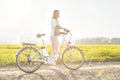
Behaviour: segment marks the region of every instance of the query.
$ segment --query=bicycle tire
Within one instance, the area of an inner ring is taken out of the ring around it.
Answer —
[[[62,61],[65,67],[71,70],[77,70],[78,69],[83,65],[84,61],[84,52],[83,54],[82,50],[75,46],[71,46],[67,48],[63,51],[62,57]],[[76,58],[75,62],[73,62],[73,59],[68,59],[71,57],[75,57],[73,58],[77,57]],[[72,53],[71,55],[69,50],[73,51],[72,52]],[[71,63],[71,61],[72,61],[72,62]],[[73,66],[74,66],[74,67],[73,68]]]
[[[36,65],[33,65],[33,67],[32,66],[27,66],[28,63],[25,63],[25,62],[28,62],[24,60],[24,58],[29,58],[25,56],[28,55],[28,53],[25,52],[23,52],[27,50],[29,51],[29,50],[32,50],[34,53],[37,52],[37,54],[38,56],[36,56],[36,59],[37,57],[40,56],[40,52],[38,51],[38,49],[35,48],[35,47],[24,47],[19,50],[16,56],[16,63],[17,63],[17,65],[21,71],[22,70],[23,72],[25,72],[25,73],[32,73],[39,69],[41,65],[41,62],[38,62],[36,67]],[[26,65],[22,65],[21,63],[26,64]],[[31,61],[31,64],[33,64],[33,62]],[[29,56],[30,56],[30,52],[29,52]],[[21,62],[20,62],[20,58],[21,58]],[[31,69],[29,69],[31,67]],[[35,67],[34,69],[33,67]],[[32,68],[33,68],[33,69]]]

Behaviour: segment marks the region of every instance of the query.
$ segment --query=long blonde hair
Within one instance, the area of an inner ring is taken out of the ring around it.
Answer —
[[[59,12],[59,10],[55,10],[54,9],[52,18],[55,18],[55,13],[58,12]]]

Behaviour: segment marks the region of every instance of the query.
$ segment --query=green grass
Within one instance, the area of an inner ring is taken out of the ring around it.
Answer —
[[[120,61],[120,45],[75,45],[78,47],[83,50],[85,57],[85,61]],[[21,47],[22,49],[22,45],[20,44],[0,44],[0,66],[9,65],[16,65],[16,54]],[[47,49],[50,54],[50,49],[51,49],[50,45],[47,45]],[[59,58],[58,63],[61,63],[60,59]],[[65,49],[64,48],[63,46],[61,50]]]

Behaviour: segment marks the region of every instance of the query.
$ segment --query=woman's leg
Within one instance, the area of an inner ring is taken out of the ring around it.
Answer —
[[[58,53],[58,49],[59,45],[58,37],[56,35],[55,40],[55,45],[54,43],[55,47],[54,48],[56,52],[54,53]]]
[[[50,55],[53,56],[55,55],[53,54],[58,52],[59,43],[58,40],[58,37],[56,36],[51,36],[51,40],[52,46]]]
[[[54,56],[55,50],[55,37],[53,36],[49,37],[51,38],[51,43],[52,47],[51,45],[51,50],[50,55],[53,56]]]
[[[55,52],[56,55],[58,53],[58,49],[59,45],[58,38],[59,37],[55,36],[54,46]],[[56,59],[54,63],[56,66],[57,61]]]
[[[50,55],[53,56],[54,56],[55,50],[57,53],[58,47],[58,41],[57,36],[51,36],[51,39],[52,47]],[[56,65],[56,61],[57,63],[56,59],[53,64],[51,65],[53,66],[49,66],[51,70],[52,69],[59,70],[58,66],[57,68]]]
[[[50,55],[53,56],[55,56],[55,54],[53,54],[58,52],[59,41],[58,43],[58,37],[56,36],[51,36],[51,39],[52,47]],[[56,63],[58,61],[55,61],[55,65]]]

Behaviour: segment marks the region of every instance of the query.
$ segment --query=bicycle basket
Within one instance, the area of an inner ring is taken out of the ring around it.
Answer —
[[[32,45],[37,44],[37,38],[35,36],[28,34],[24,34],[23,36],[23,33],[20,37],[20,40],[22,44],[34,44]]]

